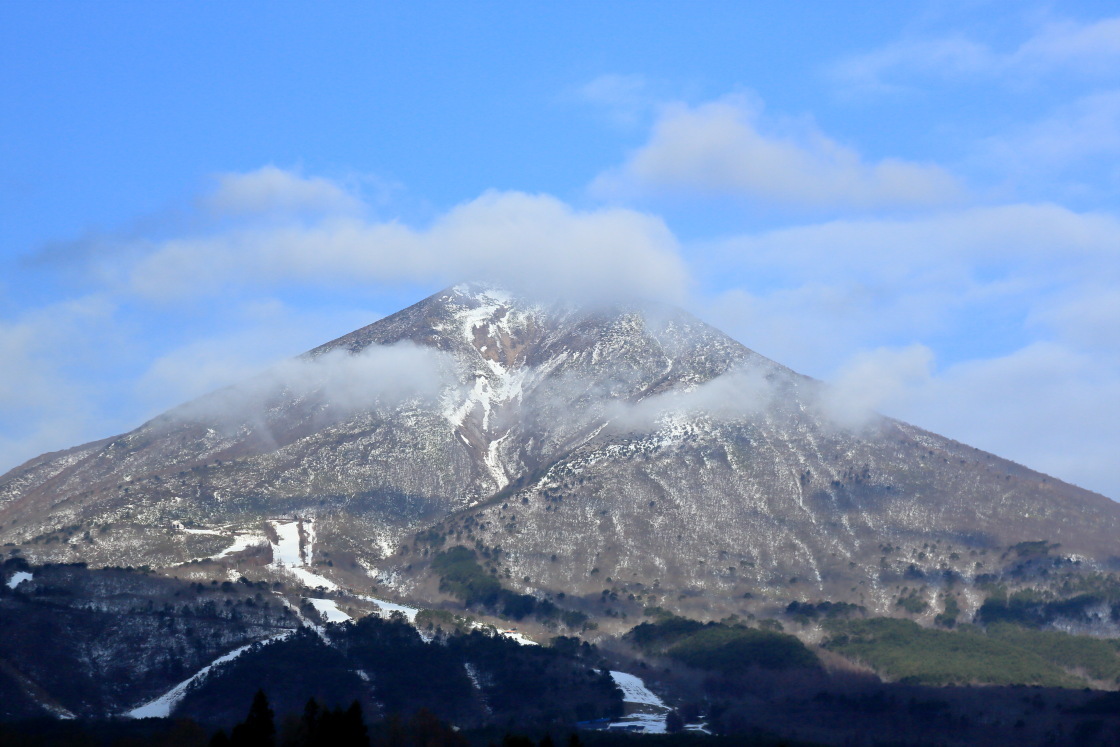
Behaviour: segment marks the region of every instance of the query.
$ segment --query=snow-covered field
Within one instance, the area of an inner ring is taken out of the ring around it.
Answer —
[[[611,723],[608,728],[619,728],[636,725],[641,726],[643,733],[666,733],[665,718],[670,709],[659,697],[650,691],[638,676],[619,671],[610,671],[611,677],[622,691],[627,714],[617,721]]]
[[[295,521],[272,521],[271,523],[279,538],[278,542],[272,544],[273,564],[299,579],[302,583],[310,588],[322,587],[331,591],[336,591],[340,588],[334,582],[307,569],[306,564],[312,560],[313,520]],[[304,531],[307,538],[306,546],[301,549],[300,536],[301,524],[306,524]]]
[[[300,521],[289,521],[285,522],[273,521],[271,523],[279,538],[278,542],[272,545],[273,557],[273,562],[278,565],[289,568],[304,565],[304,556],[301,550],[299,534],[300,526]]]

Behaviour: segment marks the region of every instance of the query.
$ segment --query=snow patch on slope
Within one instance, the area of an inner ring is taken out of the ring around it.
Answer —
[[[211,560],[218,560],[239,552],[249,549],[251,547],[267,544],[267,538],[262,535],[254,533],[246,533],[242,534],[234,534],[233,539],[233,543],[228,547],[207,559]]]
[[[328,623],[343,623],[353,620],[351,616],[339,609],[336,601],[328,599],[309,598],[307,601],[313,606]]]
[[[494,413],[501,408],[521,400],[528,371],[525,367],[512,365],[505,345],[518,338],[518,328],[526,316],[537,309],[516,310],[510,293],[498,289],[461,285],[453,289],[460,295],[469,297],[478,305],[460,307],[454,316],[455,331],[468,346],[478,351],[478,357],[465,361],[474,371],[474,380],[464,397],[461,390],[447,389],[441,396],[442,414],[451,426],[459,431],[459,438],[470,448],[473,442],[462,433],[473,413],[480,413],[479,435],[482,439],[482,460],[499,490],[509,484],[509,473],[501,461],[500,444],[507,434],[495,425]]]
[[[9,589],[15,589],[20,584],[26,581],[31,581],[33,578],[33,574],[23,571],[18,571],[8,580],[7,585]]]
[[[257,644],[251,643],[240,647],[216,659],[193,676],[180,683],[163,695],[123,714],[124,717],[136,719],[151,718],[168,718],[172,711],[185,696],[191,685],[205,677],[214,667],[235,659]],[[270,643],[285,639],[293,634],[292,629],[265,640],[264,643]]]
[[[335,591],[340,588],[334,582],[309,570],[305,566],[310,561],[312,545],[314,538],[314,520],[293,520],[291,521],[270,521],[279,539],[277,543],[272,543],[273,565],[293,576],[310,588],[322,587],[328,590]],[[300,535],[302,525],[304,531],[305,543],[301,546]]]
[[[670,709],[659,697],[648,689],[643,680],[634,675],[619,671],[611,671],[610,674],[615,683],[622,691],[627,714],[619,720],[611,723],[608,728],[622,729],[631,726],[640,726],[643,733],[666,733],[665,718]]]
[[[381,617],[388,617],[394,612],[399,612],[404,615],[408,622],[415,623],[415,618],[420,609],[390,602],[365,595],[355,595],[362,600],[370,603],[377,607]]]

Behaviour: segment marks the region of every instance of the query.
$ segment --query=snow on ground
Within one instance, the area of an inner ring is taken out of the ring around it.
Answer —
[[[507,434],[489,442],[487,452],[484,456],[484,461],[495,482],[499,489],[505,488],[509,481],[501,462],[499,450],[501,441],[505,438]]]
[[[8,589],[14,589],[21,583],[25,581],[29,581],[33,579],[33,574],[23,571],[18,571],[11,577],[7,583]]]
[[[304,559],[300,549],[300,542],[299,538],[300,522],[296,521],[281,522],[273,521],[271,523],[280,540],[272,546],[274,563],[288,567],[300,566],[304,565]]]
[[[339,590],[338,585],[326,578],[299,567],[288,567],[284,569],[299,579],[305,585],[310,588],[316,588],[321,586],[330,591],[335,591]]]
[[[301,624],[314,631],[324,643],[331,644],[324,627],[319,625],[308,618],[304,615],[300,608],[293,604],[283,596],[280,592],[276,592],[275,596],[282,604],[294,614]]]
[[[641,733],[654,734],[666,734],[665,713],[657,714],[635,712],[622,717],[620,720],[611,722],[608,726],[608,730],[625,730],[629,727],[640,726]]]
[[[272,521],[271,523],[279,538],[278,543],[272,543],[273,565],[293,575],[309,588],[323,587],[333,592],[340,588],[332,581],[309,570],[305,566],[311,558],[310,550],[314,535],[313,521],[294,521]],[[305,524],[304,532],[307,539],[306,547],[302,550],[300,544],[300,532],[301,524]]]
[[[56,704],[49,704],[36,700],[39,704],[52,715],[61,720],[71,720],[76,718],[75,714],[64,708]]]
[[[644,681],[634,675],[619,671],[611,671],[610,673],[617,686],[623,691],[624,702],[638,704],[650,705],[668,709],[665,703],[655,694],[646,688]]]
[[[150,718],[167,718],[182,699],[191,685],[205,676],[216,666],[235,659],[256,644],[248,644],[232,651],[218,658],[191,677],[180,683],[163,695],[149,702],[123,714],[124,717],[137,719]],[[264,643],[271,643],[287,638],[295,632],[289,630],[268,639]]]
[[[640,726],[643,733],[666,733],[665,718],[670,709],[659,697],[650,691],[638,676],[619,671],[610,671],[611,677],[622,691],[627,714],[617,721],[613,722],[607,727],[613,729],[623,729],[629,726]]]
[[[323,617],[328,623],[343,623],[352,620],[352,617],[339,609],[336,602],[333,600],[326,599],[308,598],[307,600]]]
[[[340,587],[332,581],[307,569],[306,564],[311,560],[313,544],[315,537],[313,520],[271,521],[279,540],[272,544],[273,565],[294,576],[309,588],[322,587],[331,591],[339,591]],[[363,595],[354,595],[359,599],[373,604],[384,618],[395,612],[400,612],[413,624],[419,609]],[[351,618],[336,607],[336,602],[324,599],[308,599],[330,622],[342,622]],[[302,550],[300,544],[301,523],[305,540]]]
[[[374,605],[378,608],[379,612],[382,617],[388,617],[394,612],[401,612],[410,623],[415,623],[415,618],[420,609],[386,601],[365,595],[355,595],[360,599]]]
[[[208,558],[210,560],[218,560],[247,549],[253,546],[267,544],[267,539],[263,536],[258,534],[248,533],[246,534],[235,534],[231,545],[218,553]]]
[[[464,662],[464,669],[474,688],[478,695],[484,711],[487,716],[492,715],[492,710],[486,698],[481,678],[477,669],[474,665],[468,662]]]
[[[505,631],[499,630],[499,634],[502,636],[513,640],[521,645],[539,645],[538,643],[528,638],[519,632],[512,630],[507,630]]]
[[[477,668],[472,664],[468,662],[464,662],[464,668],[468,677],[471,681],[475,689],[481,693],[483,690],[482,683]]]
[[[505,630],[500,629],[488,624],[473,622],[470,627],[477,630],[490,629],[498,635],[508,638],[522,645],[541,645],[513,629]]]
[[[331,591],[339,591],[340,587],[330,580],[307,569],[306,564],[311,558],[311,549],[314,536],[313,520],[270,521],[279,539],[277,543],[272,543],[273,565],[294,576],[309,588],[323,587]],[[365,595],[355,594],[356,598],[374,605],[381,617],[388,617],[395,612],[401,612],[409,622],[414,624],[419,609]],[[337,608],[337,604],[333,600],[308,598],[311,602],[329,622],[342,622],[351,618]],[[498,630],[499,634],[523,645],[540,645],[522,634],[512,630],[504,631]],[[301,551],[300,540],[301,523],[303,527],[305,542]]]

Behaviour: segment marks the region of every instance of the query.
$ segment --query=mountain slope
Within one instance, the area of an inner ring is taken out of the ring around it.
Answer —
[[[743,599],[843,597],[875,609],[889,609],[904,574],[925,578],[975,575],[980,554],[1030,539],[1061,543],[1062,551],[1100,569],[1116,562],[1120,506],[1104,498],[906,424],[878,417],[852,428],[833,422],[819,384],[764,358],[680,310],[654,306],[578,308],[534,304],[485,286],[455,286],[252,380],[177,408],[127,434],[33,460],[0,478],[0,537],[33,558],[167,567],[220,553],[233,531],[266,531],[269,518],[315,518],[317,571],[350,588],[365,588],[374,578],[418,599],[437,598],[419,534],[502,554],[492,566],[514,590],[544,596],[561,592],[600,601],[600,593],[714,614],[751,608]]]

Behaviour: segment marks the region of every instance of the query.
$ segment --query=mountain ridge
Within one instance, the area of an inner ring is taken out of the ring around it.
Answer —
[[[980,562],[968,554],[1030,540],[1059,541],[1064,552],[1102,570],[1116,564],[1120,506],[1100,496],[900,421],[874,416],[857,429],[833,423],[822,401],[820,384],[752,351],[685,312],[668,306],[605,305],[591,309],[532,303],[487,285],[467,284],[450,288],[314,349],[260,377],[182,405],[125,434],[36,458],[0,477],[0,539],[33,558],[171,567],[214,554],[215,537],[168,529],[177,525],[223,527],[229,538],[282,516],[315,520],[327,574],[352,589],[393,578],[395,594],[440,600],[417,535],[428,531],[477,548],[504,548],[500,574],[518,592],[546,597],[559,593],[594,598],[608,576],[625,596],[702,614],[747,614],[760,603],[824,595],[887,611],[904,574],[975,576]],[[914,552],[906,559],[880,550],[895,545]]]

